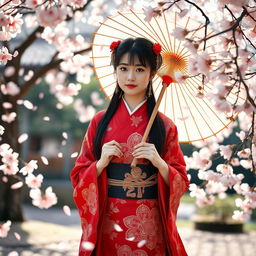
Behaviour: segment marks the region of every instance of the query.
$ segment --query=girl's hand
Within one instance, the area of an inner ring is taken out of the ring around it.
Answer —
[[[141,142],[134,147],[133,156],[138,159],[140,158],[144,158],[149,160],[159,171],[165,181],[168,186],[169,184],[169,168],[167,164],[161,157],[156,149],[154,144],[143,142]]]
[[[110,162],[114,155],[115,156],[120,157],[123,155],[121,149],[121,145],[117,142],[114,140],[111,141],[106,143],[102,146],[101,158],[100,156],[100,158],[96,164],[98,176],[100,175],[103,170]]]

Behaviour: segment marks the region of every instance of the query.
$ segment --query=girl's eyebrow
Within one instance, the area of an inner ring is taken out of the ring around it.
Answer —
[[[130,66],[130,64],[126,63],[119,63],[119,65]],[[133,66],[143,66],[144,68],[144,65],[140,64],[136,64]]]

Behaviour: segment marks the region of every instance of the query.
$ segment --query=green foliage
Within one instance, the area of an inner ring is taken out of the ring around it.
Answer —
[[[219,221],[225,222],[231,220],[234,210],[237,210],[237,208],[235,204],[235,199],[239,197],[238,195],[229,195],[224,199],[222,199],[216,198],[214,203],[211,205],[207,205],[202,208],[199,208],[198,206],[197,210],[198,214],[206,216],[214,216],[215,219]]]

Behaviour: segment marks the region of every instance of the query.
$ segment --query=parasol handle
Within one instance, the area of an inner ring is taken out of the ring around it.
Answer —
[[[146,142],[146,140],[148,136],[153,123],[155,118],[158,111],[159,106],[162,99],[165,91],[169,84],[164,82],[159,96],[157,100],[156,104],[151,115],[150,119],[148,123],[141,142]],[[137,160],[138,159],[134,158],[131,164],[131,168],[135,168],[137,164]]]

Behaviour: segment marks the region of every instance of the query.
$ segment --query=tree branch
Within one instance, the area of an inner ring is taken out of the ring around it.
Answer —
[[[13,102],[17,102],[15,101],[23,97],[28,91],[34,87],[37,80],[43,76],[49,71],[53,69],[55,69],[64,61],[61,59],[55,60],[55,56],[57,55],[54,55],[51,61],[51,62],[44,66],[28,81],[22,86],[20,93],[13,98]],[[75,53],[73,55],[80,54],[87,52],[91,50],[91,47],[82,50]]]

